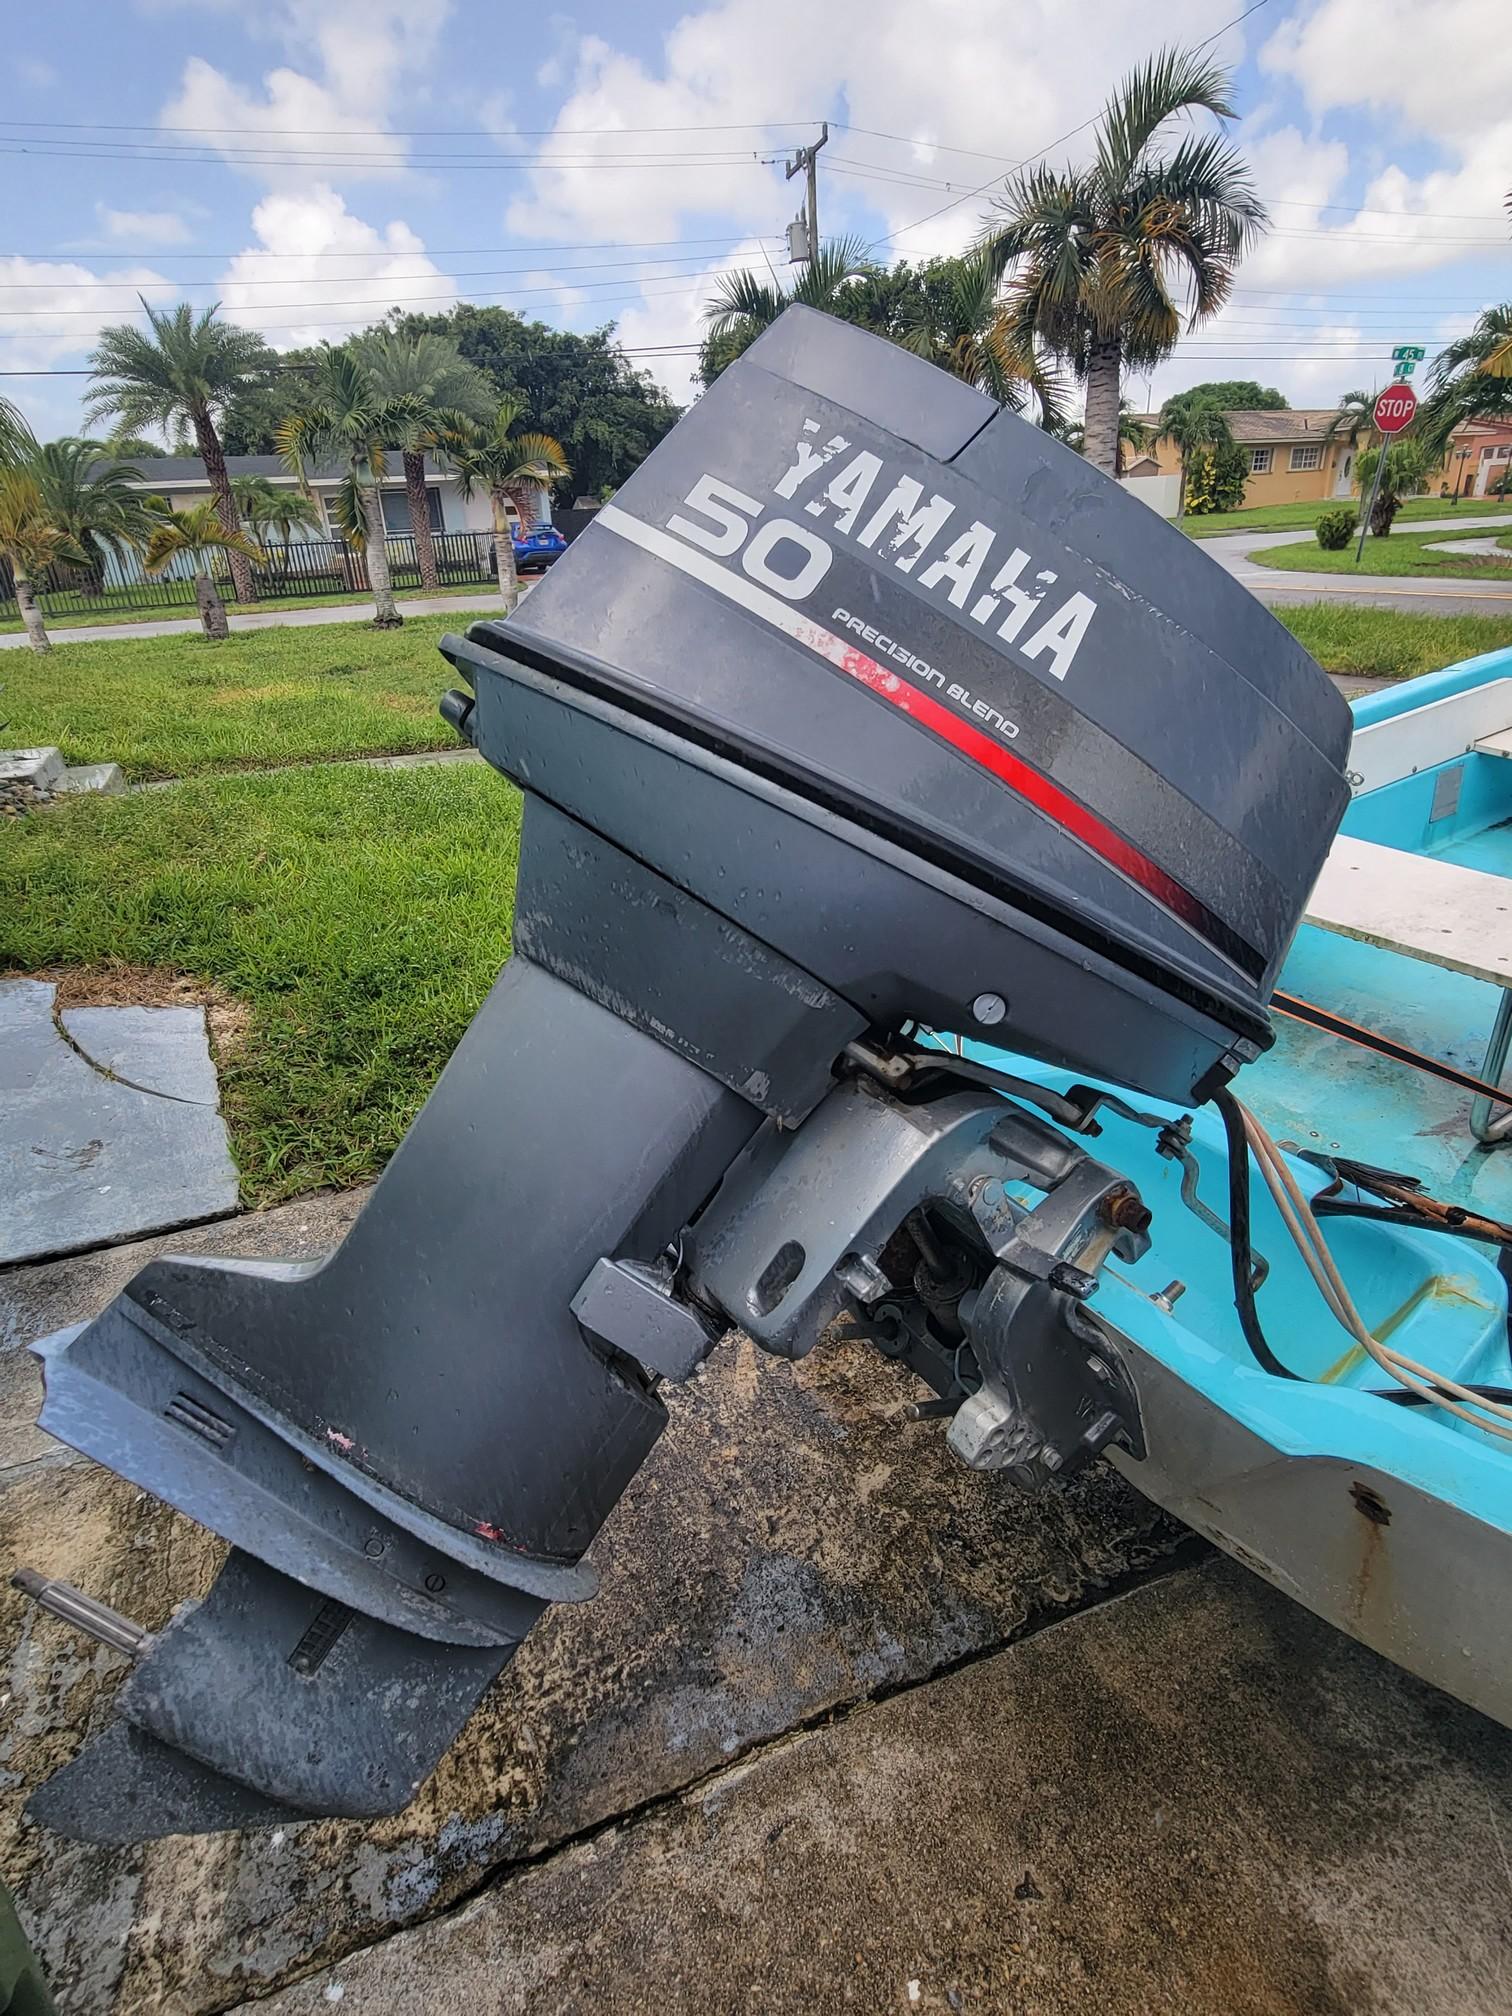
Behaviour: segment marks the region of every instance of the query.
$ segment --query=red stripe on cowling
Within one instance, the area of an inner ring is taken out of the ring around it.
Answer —
[[[1222,945],[1232,935],[1200,900],[1096,815],[1007,748],[859,650],[815,624],[803,624],[807,641],[837,668],[958,749],[1208,937]]]

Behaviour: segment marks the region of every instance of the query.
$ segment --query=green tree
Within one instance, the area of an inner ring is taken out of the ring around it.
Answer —
[[[137,462],[144,460],[165,458],[169,452],[161,444],[152,439],[117,429],[105,440],[104,447],[109,456],[122,461]]]
[[[38,445],[29,425],[18,408],[9,401],[0,396],[0,467],[8,468],[30,460],[36,453]]]
[[[441,587],[430,523],[425,471],[425,455],[438,449],[450,431],[487,420],[498,399],[486,374],[464,360],[453,340],[430,331],[384,328],[350,339],[346,347],[365,371],[378,394],[405,416],[393,443],[401,452],[408,511],[423,588],[434,593]]]
[[[306,485],[310,463],[334,463],[342,469],[364,529],[366,562],[374,595],[376,628],[399,628],[403,620],[395,603],[388,561],[382,505],[387,445],[401,437],[414,416],[411,401],[384,398],[368,373],[345,350],[329,349],[323,357],[313,406],[285,421],[278,431],[278,450],[286,466]]]
[[[154,529],[146,544],[144,563],[148,574],[162,573],[177,557],[187,557],[192,565],[197,608],[205,635],[213,641],[225,641],[230,634],[227,613],[213,578],[211,554],[219,552],[248,563],[261,558],[258,548],[240,527],[228,532],[214,502],[206,502],[182,510],[164,509],[157,514]]]
[[[1186,513],[1193,516],[1236,510],[1242,506],[1250,472],[1248,452],[1235,442],[1195,450],[1191,458],[1186,498]]]
[[[512,502],[518,512],[535,488],[566,480],[570,472],[564,449],[554,437],[533,431],[513,431],[524,410],[523,401],[504,399],[499,404],[487,429],[468,427],[453,434],[448,441],[448,458],[466,498],[483,491],[491,503],[497,580],[506,612],[512,611],[519,595],[508,508]]]
[[[60,561],[85,559],[85,555],[66,531],[51,520],[40,485],[25,462],[9,462],[0,468],[0,558],[6,562],[12,577],[17,604],[31,648],[38,653],[52,649],[34,588],[49,567]],[[0,424],[9,425],[10,418],[19,419],[13,407],[0,417]]]
[[[1422,489],[1430,470],[1439,458],[1425,440],[1418,436],[1393,440],[1387,445],[1385,464],[1378,493],[1371,509],[1370,530],[1374,537],[1388,536],[1401,501]],[[1359,458],[1356,470],[1363,497],[1369,495],[1382,453],[1380,445],[1368,448]]]
[[[1338,408],[1325,431],[1325,439],[1330,440],[1342,436],[1351,448],[1356,447],[1362,438],[1368,443],[1374,431],[1373,413],[1377,392],[1354,389],[1342,395]]]
[[[1254,380],[1229,380],[1225,381],[1203,381],[1187,389],[1192,393],[1206,396],[1223,411],[1288,410],[1288,401],[1279,390],[1262,386]]]
[[[562,444],[572,471],[572,488],[561,499],[568,502],[575,490],[594,497],[623,483],[678,419],[680,408],[621,353],[611,325],[584,335],[552,329],[537,321],[527,322],[503,307],[462,305],[442,316],[394,315],[390,326],[403,334],[429,329],[454,341],[464,359],[480,368],[490,380],[495,401],[507,397],[522,401],[521,428],[550,435]]]
[[[1125,397],[1120,399],[1117,474],[1124,475],[1127,464],[1127,449],[1139,454],[1148,449],[1152,442],[1153,430],[1146,426],[1134,409],[1130,400]],[[1082,418],[1056,415],[1044,423],[1047,432],[1081,454],[1085,452],[1085,428]]]
[[[205,465],[220,523],[228,535],[240,535],[240,526],[216,419],[237,390],[269,379],[277,361],[261,336],[218,319],[218,303],[197,317],[187,302],[169,310],[157,310],[142,302],[149,330],[119,324],[102,329],[90,361],[94,380],[84,403],[89,418],[114,418],[122,430],[188,430]],[[237,597],[249,600],[253,589],[250,568],[234,543],[227,548]]]
[[[939,287],[919,287],[900,311],[899,343],[1015,411],[1023,407],[1031,393],[1037,401],[1042,424],[1058,414],[1058,385],[1011,324],[999,299],[996,269],[986,252],[979,251],[942,264]]]
[[[1026,341],[1041,343],[1068,362],[1086,386],[1086,455],[1108,475],[1116,472],[1119,399],[1124,366],[1149,370],[1173,351],[1183,326],[1172,284],[1185,282],[1188,330],[1210,317],[1227,300],[1241,256],[1268,221],[1241,156],[1219,132],[1164,142],[1176,117],[1205,111],[1224,122],[1234,116],[1229,73],[1193,52],[1166,51],[1129,75],[1101,113],[1091,166],[1066,171],[1041,162],[1009,180],[983,239],[1000,273],[1012,272],[1011,314]]]
[[[325,530],[321,509],[313,497],[300,490],[275,483],[267,476],[248,474],[232,477],[232,488],[242,522],[260,550],[261,556],[282,581],[288,574],[290,539],[295,529],[320,534]],[[275,561],[271,541],[276,534],[279,542],[279,556]]]
[[[50,522],[65,532],[84,563],[86,593],[96,597],[105,591],[105,561],[111,550],[130,550],[142,547],[155,521],[141,488],[142,473],[134,464],[114,457],[108,442],[69,436],[38,448],[28,465],[39,487]]]
[[[865,241],[856,236],[823,242],[814,258],[804,262],[798,276],[785,286],[750,269],[722,274],[703,312],[707,333],[698,371],[706,386],[790,306],[798,303],[833,314],[849,288],[871,268]]]
[[[276,453],[276,436],[280,424],[315,403],[322,351],[313,345],[280,352],[277,371],[270,376],[239,387],[227,398],[219,427],[223,446],[227,455],[267,455]]]
[[[1502,304],[1483,310],[1470,333],[1447,344],[1434,361],[1431,374],[1431,389],[1413,431],[1442,457],[1456,428],[1470,419],[1512,420],[1512,304]]]
[[[1223,411],[1202,387],[1171,396],[1164,404],[1159,418],[1157,440],[1171,440],[1182,458],[1178,518],[1186,515],[1186,497],[1192,457],[1199,450],[1208,451],[1232,445],[1232,433]]]

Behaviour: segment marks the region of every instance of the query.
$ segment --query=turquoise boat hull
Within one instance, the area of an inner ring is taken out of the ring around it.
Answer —
[[[1404,1667],[1512,1727],[1512,1608],[1503,1599],[1512,1574],[1512,1447],[1434,1407],[1408,1407],[1377,1397],[1389,1379],[1331,1316],[1259,1179],[1253,1182],[1253,1244],[1270,1266],[1256,1306],[1272,1349],[1299,1378],[1279,1379],[1255,1364],[1233,1308],[1228,1244],[1180,1201],[1181,1168],[1157,1154],[1153,1131],[1105,1112],[1097,1154],[1132,1177],[1153,1214],[1151,1251],[1135,1265],[1108,1262],[1094,1308],[1121,1346],[1140,1398],[1148,1452],[1141,1461],[1117,1450],[1108,1457],[1149,1497],[1312,1610]],[[1471,1095],[1301,1023],[1279,1017],[1276,1047],[1241,1074],[1235,1089],[1286,1150],[1322,1152],[1420,1176],[1428,1194],[1512,1220],[1512,1142],[1485,1145],[1471,1132]],[[1465,1383],[1512,1387],[1507,1270],[1500,1249],[1447,1234],[1333,1217],[1324,1229],[1365,1323],[1380,1341]],[[1281,988],[1474,1074],[1482,1072],[1502,992],[1493,985],[1304,923],[1283,972]],[[1342,825],[1345,834],[1505,876],[1512,903],[1512,760],[1471,747],[1374,783],[1364,777]],[[1512,650],[1481,658],[1356,703],[1357,734],[1389,724],[1393,744],[1434,754],[1446,701],[1474,721],[1512,713]],[[1201,1199],[1227,1218],[1228,1153],[1217,1113],[1206,1107],[1191,1115]],[[942,1045],[1064,1091],[1072,1080],[1030,1058],[943,1036]],[[1294,1153],[1291,1167],[1309,1195],[1330,1178]]]

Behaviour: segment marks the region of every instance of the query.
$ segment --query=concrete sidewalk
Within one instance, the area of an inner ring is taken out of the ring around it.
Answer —
[[[1259,599],[1275,607],[1318,601],[1392,608],[1406,612],[1445,615],[1476,614],[1512,616],[1512,576],[1480,586],[1464,580],[1361,575],[1358,579],[1257,565],[1247,557],[1256,551],[1282,545],[1317,548],[1314,532],[1306,531],[1228,534],[1199,542],[1210,555]],[[1501,514],[1412,522],[1400,528],[1414,533],[1473,529],[1487,525],[1512,532],[1512,516]]]
[[[360,602],[254,613],[230,612],[228,619],[232,632],[371,621],[372,602]],[[60,627],[49,632],[55,646],[81,642],[141,639],[196,634],[202,629],[197,618],[148,620],[138,623]],[[496,589],[480,587],[476,593],[406,598],[398,604],[405,617],[486,612],[503,615],[503,605]],[[0,635],[0,649],[30,648],[24,632]],[[532,584],[521,582],[521,596]]]
[[[4,1591],[8,1683],[0,1705],[0,1859],[66,2016],[163,2008],[184,2016],[235,2008],[619,2016],[898,2010],[1208,2016],[1492,2016],[1512,2001],[1512,1737],[1367,1654],[1197,1545],[1104,1469],[1032,1501],[954,1463],[938,1423],[900,1420],[913,1380],[865,1347],[832,1342],[798,1365],[768,1361],[732,1338],[691,1386],[667,1392],[671,1425],[593,1549],[605,1583],[594,1603],[549,1612],[410,1810],[374,1826],[327,1822],[114,1851],[66,1843],[19,1819],[25,1794],[103,1724],[122,1663]],[[342,1195],[0,1276],[0,1458],[7,1557],[75,1582],[153,1628],[210,1578],[221,1549],[205,1533],[36,1431],[31,1336],[92,1313],[156,1250],[314,1255],[344,1233],[361,1199]]]

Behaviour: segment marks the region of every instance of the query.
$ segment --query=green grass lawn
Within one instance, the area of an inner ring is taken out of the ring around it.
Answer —
[[[1372,607],[1314,603],[1272,611],[1326,670],[1341,674],[1401,679],[1415,677],[1488,652],[1512,648],[1512,603],[1506,616],[1472,616],[1420,614]]]
[[[454,732],[437,716],[437,700],[451,679],[435,644],[448,629],[462,629],[479,616],[460,613],[409,619],[399,631],[381,632],[362,624],[280,628],[242,633],[217,646],[199,635],[59,645],[50,655],[13,650],[0,656],[0,743],[12,747],[56,744],[70,763],[118,760],[133,781],[368,754],[395,754],[458,746]]]
[[[1434,576],[1478,581],[1512,577],[1512,555],[1460,554],[1429,549],[1441,543],[1455,544],[1490,536],[1485,529],[1454,534],[1439,532],[1416,533],[1394,529],[1386,538],[1367,537],[1359,563],[1355,560],[1356,542],[1341,550],[1325,550],[1314,543],[1279,545],[1250,552],[1249,559],[1259,566],[1315,573],[1337,573],[1352,576]]]
[[[356,1184],[381,1170],[508,952],[519,822],[519,797],[489,768],[467,765],[398,772],[310,759],[455,744],[434,708],[448,670],[434,649],[446,619],[429,618],[387,635],[361,625],[248,633],[216,648],[197,638],[66,646],[44,661],[16,652],[0,665],[0,714],[7,743],[59,742],[74,761],[114,755],[141,778],[196,773],[169,790],[65,803],[0,827],[0,969],[91,975],[140,968],[164,983],[187,979],[244,1011],[246,1030],[220,1057],[224,1101],[247,1202],[262,1205],[318,1187]],[[1512,618],[1446,617],[1316,605],[1279,612],[1309,650],[1332,670],[1405,677],[1512,643]]]
[[[381,1170],[508,953],[519,823],[519,795],[490,769],[465,765],[400,772],[320,765],[286,773],[198,779],[166,791],[69,803],[0,827],[0,967],[24,971],[128,964],[216,984],[250,1012],[246,1034],[220,1062],[224,1104],[247,1203],[266,1204],[317,1187],[358,1183]]]
[[[116,626],[163,620],[198,620],[193,602],[144,607],[136,604],[113,605],[108,595],[98,610],[44,616],[49,634],[65,635],[69,628]],[[232,617],[314,607],[351,606],[355,611],[372,605],[371,592],[357,595],[344,593],[312,596],[265,597],[250,604],[227,604]],[[497,592],[487,584],[474,583],[463,586],[443,587],[434,592],[441,597],[471,598],[481,604],[497,600]],[[420,588],[396,590],[396,600],[402,605],[430,592]],[[0,634],[17,634],[24,628],[19,619],[0,621]]]
[[[1181,520],[1181,529],[1198,540],[1231,533],[1300,530],[1311,530],[1322,511],[1358,500],[1321,500],[1190,517]],[[1457,517],[1497,516],[1512,512],[1512,500],[1462,499],[1457,507],[1445,499],[1426,497],[1407,500],[1398,515],[1398,523],[1429,519],[1453,520]]]

